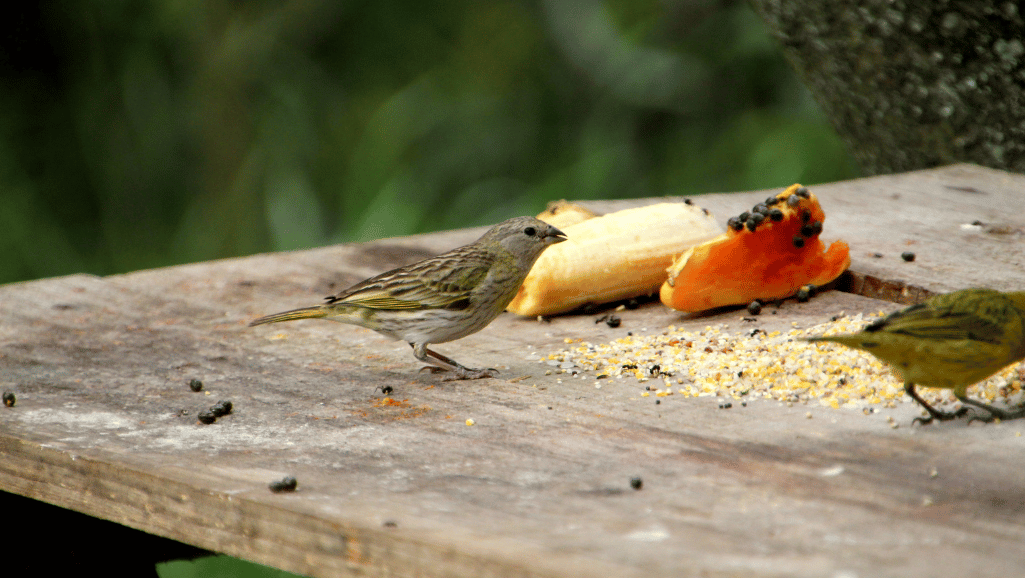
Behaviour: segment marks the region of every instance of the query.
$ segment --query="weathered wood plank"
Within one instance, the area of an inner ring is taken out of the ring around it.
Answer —
[[[595,388],[592,380],[550,374],[530,354],[562,347],[566,338],[599,341],[676,326],[739,323],[739,312],[689,319],[654,304],[621,313],[624,325],[613,330],[585,315],[560,316],[547,323],[505,315],[481,333],[438,348],[468,364],[499,367],[502,379],[448,384],[418,370],[408,346],[357,328],[313,321],[253,330],[244,324],[260,314],[312,303],[346,283],[476,238],[473,230],[190,265],[104,278],[80,275],[0,287],[0,388],[18,392],[18,406],[0,409],[0,488],[195,545],[313,576],[818,576],[849,572],[859,575],[1011,576],[1025,564],[1024,422],[890,428],[887,415],[906,425],[918,410],[908,403],[875,415],[762,401],[724,412],[712,398],[666,398],[660,406],[635,394],[643,387],[623,381]],[[1022,177],[966,166],[813,187],[827,211],[826,237],[849,240],[858,275],[939,292],[979,284],[1008,289],[1024,286]],[[777,315],[763,315],[756,325],[768,330],[818,322],[841,311],[872,311],[894,305],[832,291],[806,304],[786,303]],[[698,198],[723,220],[768,195],[758,192]],[[210,427],[196,424],[195,413],[220,399],[232,399],[236,411]],[[295,494],[271,494],[266,485],[290,473],[301,485]],[[976,219],[1001,228],[996,233],[959,227]],[[210,395],[189,391],[190,378],[202,378]],[[396,405],[382,402],[381,386],[391,386]],[[911,249],[919,256],[913,264],[900,261],[899,252]],[[631,476],[643,477],[643,490],[629,489]]]

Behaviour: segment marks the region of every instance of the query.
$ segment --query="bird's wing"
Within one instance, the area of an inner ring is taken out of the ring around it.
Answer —
[[[931,305],[923,304],[898,311],[881,321],[866,329],[870,331],[880,329],[926,339],[947,340],[970,340],[993,343],[999,343],[1004,336],[1004,327],[1000,320],[1000,312],[991,309],[981,310],[973,307],[971,303],[960,303],[950,304],[941,302]]]
[[[468,253],[460,255],[448,254],[386,272],[362,282],[334,296],[327,298],[328,304],[346,304],[375,309],[393,310],[430,309],[464,309],[470,305],[469,297],[472,290],[482,282],[489,272],[492,262],[487,254]]]

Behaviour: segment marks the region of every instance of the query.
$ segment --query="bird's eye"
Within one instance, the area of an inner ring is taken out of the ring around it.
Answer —
[[[535,236],[537,232],[536,228],[531,226],[530,227],[526,227],[523,232],[527,235],[530,236]]]

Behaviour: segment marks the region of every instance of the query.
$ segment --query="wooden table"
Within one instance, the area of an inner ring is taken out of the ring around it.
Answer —
[[[312,576],[1010,576],[1025,573],[1025,421],[969,425],[965,420],[911,428],[918,409],[909,403],[875,414],[758,400],[725,412],[714,398],[668,398],[658,405],[637,395],[644,386],[624,380],[598,390],[590,380],[555,373],[535,356],[561,348],[568,337],[598,342],[680,326],[739,321],[739,310],[690,320],[655,303],[622,313],[619,329],[595,323],[595,315],[562,316],[543,323],[506,314],[480,333],[437,349],[469,365],[498,367],[499,379],[449,383],[420,372],[408,346],[364,329],[314,321],[249,329],[245,323],[259,315],[307,304],[369,275],[474,240],[481,230],[461,231],[203,263],[108,277],[74,275],[0,287],[0,388],[18,394],[15,408],[0,408],[0,489],[213,551]],[[824,239],[845,238],[853,249],[849,289],[896,300],[976,285],[1005,289],[1025,289],[1025,177],[958,164],[947,168],[811,187],[827,210]],[[820,322],[840,311],[874,311],[895,306],[855,294],[833,291],[758,319],[760,328]],[[770,194],[762,191],[696,197],[723,222]],[[232,400],[235,412],[211,425],[198,424],[196,414],[221,399]],[[290,474],[298,479],[298,492],[274,494],[267,484]],[[590,203],[606,210],[659,200]],[[189,379],[203,380],[205,392],[191,392]],[[918,255],[910,264],[899,258],[908,249]],[[633,476],[644,480],[640,491],[630,487]]]

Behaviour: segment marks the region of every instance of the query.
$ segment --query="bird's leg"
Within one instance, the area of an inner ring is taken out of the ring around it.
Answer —
[[[919,423],[926,426],[934,420],[946,421],[954,419],[963,415],[967,412],[967,408],[963,407],[955,412],[943,412],[935,409],[922,399],[917,393],[914,388],[915,383],[909,382],[905,382],[904,387],[905,392],[922,406],[931,416],[927,418],[917,417],[913,420],[913,423]]]
[[[429,349],[423,343],[411,344],[414,351],[414,355],[421,361],[436,367],[428,367],[432,371],[452,371],[455,375],[446,377],[442,380],[447,381],[470,379],[476,379],[494,377],[498,374],[497,370],[492,368],[482,369],[467,368],[450,358]]]
[[[428,357],[426,344],[420,343],[410,343],[410,346],[413,348],[415,357],[419,360],[430,365],[421,368],[421,372],[425,370],[435,373],[453,370],[454,366],[450,364],[444,364],[439,360]]]
[[[993,421],[998,418],[1002,420],[1014,419],[1018,418],[1025,417],[1025,408],[1020,407],[1013,411],[1006,411],[995,407],[969,398],[963,395],[956,396],[962,403],[986,410],[990,415],[983,417],[973,416],[970,421],[978,420],[988,423]]]
[[[448,381],[470,379],[475,379],[495,377],[498,373],[497,369],[490,368],[482,369],[468,368],[462,365],[450,358],[425,347],[426,354],[436,362],[440,366],[448,366],[456,374],[453,376],[446,376],[442,381]]]

